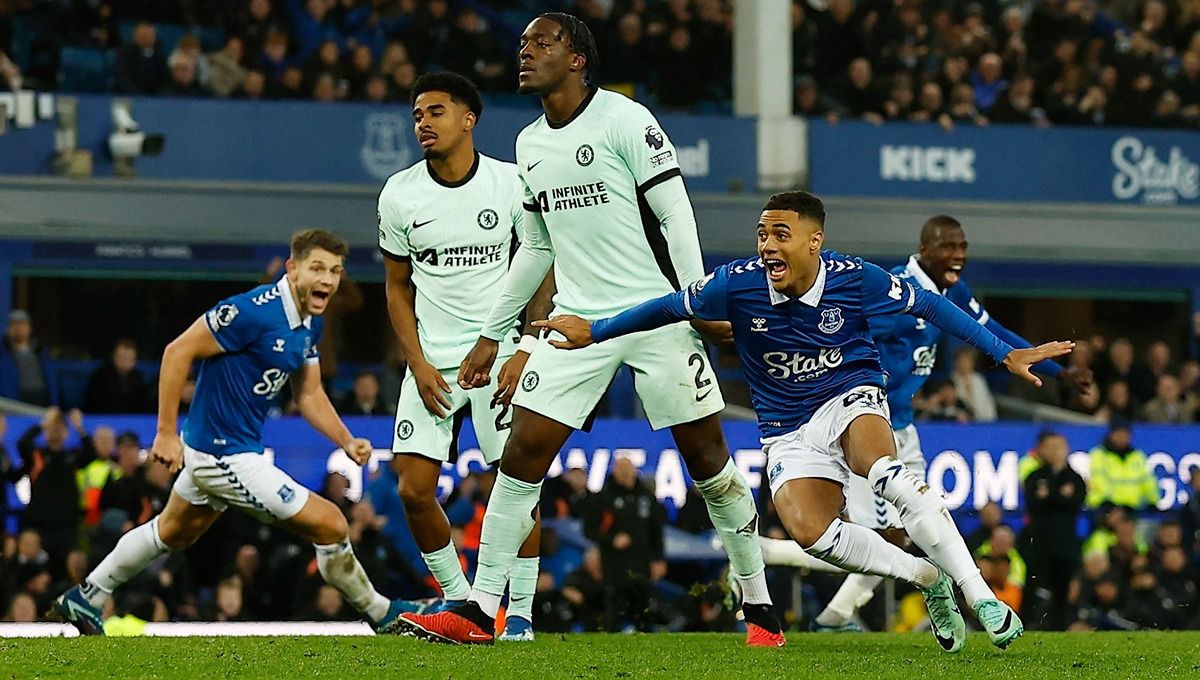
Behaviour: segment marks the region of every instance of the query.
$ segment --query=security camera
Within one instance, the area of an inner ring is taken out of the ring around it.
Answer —
[[[127,99],[115,99],[112,104],[112,112],[114,131],[109,138],[109,149],[114,160],[126,163],[129,167],[125,168],[132,175],[132,161],[140,156],[155,156],[161,154],[165,145],[165,137],[160,134],[143,132],[132,115],[132,102]]]

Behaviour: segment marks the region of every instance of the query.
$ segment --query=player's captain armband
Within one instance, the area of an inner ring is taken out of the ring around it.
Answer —
[[[205,315],[206,322],[211,332],[215,335],[223,328],[229,327],[233,322],[239,313],[238,307],[232,303],[223,303],[209,310]]]

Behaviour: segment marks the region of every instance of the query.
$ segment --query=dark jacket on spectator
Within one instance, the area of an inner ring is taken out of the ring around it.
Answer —
[[[123,376],[119,374],[111,361],[107,361],[93,372],[89,378],[84,399],[83,410],[88,413],[117,414],[146,412],[145,400],[147,389],[147,383],[142,373],[136,367]]]
[[[48,350],[42,347],[34,339],[32,346],[32,351],[40,368],[45,391],[36,393],[22,389],[20,382],[20,369],[10,343],[6,338],[0,341],[0,396],[20,401],[24,401],[41,406],[57,405],[59,399],[57,376]]]
[[[600,546],[603,575],[608,586],[614,586],[633,577],[649,578],[651,562],[663,559],[663,527],[665,523],[665,512],[652,493],[639,481],[632,489],[624,488],[611,479],[594,499],[592,510],[585,519],[585,534]],[[614,538],[622,533],[629,535],[632,543],[620,551],[614,547]]]
[[[116,90],[121,93],[132,94],[158,94],[164,89],[169,81],[170,76],[166,60],[158,45],[150,52],[145,52],[137,46],[130,44],[122,48],[118,53],[116,64]]]
[[[30,501],[25,511],[25,523],[43,535],[43,543],[49,553],[58,561],[78,545],[78,527],[81,517],[80,494],[75,475],[76,470],[90,463],[97,456],[91,438],[88,434],[81,437],[80,448],[51,450],[43,446],[36,446],[35,441],[42,431],[41,424],[34,424],[19,438],[18,447],[23,464],[22,474],[28,474],[31,482]]]

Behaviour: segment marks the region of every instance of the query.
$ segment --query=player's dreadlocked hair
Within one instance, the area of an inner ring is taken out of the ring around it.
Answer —
[[[308,229],[294,233],[290,245],[292,259],[298,262],[304,261],[314,248],[321,248],[337,256],[345,257],[348,253],[349,248],[345,241],[331,232],[318,229]]]
[[[599,63],[599,58],[595,40],[592,33],[586,23],[574,15],[560,12],[541,13],[537,18],[543,18],[553,21],[561,27],[561,38],[565,40],[572,51],[585,57],[584,79],[591,83]]]
[[[773,210],[795,211],[800,217],[810,219],[823,229],[825,220],[825,212],[822,201],[814,195],[804,191],[792,191],[773,194],[764,206],[762,211]]]
[[[465,105],[475,115],[477,123],[481,117],[483,106],[482,100],[477,86],[471,80],[457,73],[446,71],[423,74],[414,82],[411,92],[411,102],[414,106],[418,95],[431,91],[443,92],[450,96],[453,101]]]

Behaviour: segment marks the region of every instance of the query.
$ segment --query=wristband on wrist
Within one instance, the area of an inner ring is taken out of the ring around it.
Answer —
[[[526,334],[522,336],[518,345],[517,351],[531,354],[538,342],[538,337],[534,335]]]

